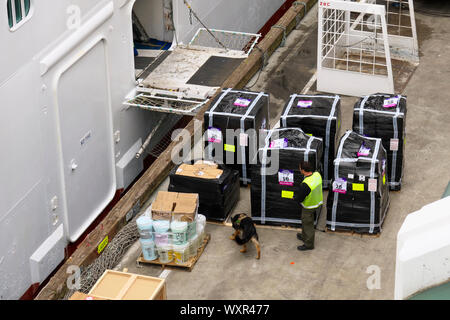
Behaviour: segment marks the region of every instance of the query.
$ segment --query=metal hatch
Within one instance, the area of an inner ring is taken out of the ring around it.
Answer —
[[[261,35],[257,34],[200,28],[194,36],[189,45],[179,45],[162,59],[158,59],[153,68],[151,63],[144,78],[140,79],[134,96],[122,103],[129,107],[135,107],[147,110],[172,114],[194,116],[215,92],[234,69],[248,56],[255,46]],[[225,45],[226,49],[217,45],[217,41]]]

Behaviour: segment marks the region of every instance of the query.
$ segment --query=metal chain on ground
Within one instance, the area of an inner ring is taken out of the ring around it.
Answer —
[[[121,229],[107,246],[99,257],[91,264],[82,270],[80,280],[81,288],[77,291],[88,294],[90,290],[107,269],[113,269],[120,261],[129,248],[139,239],[139,235],[136,223],[137,215],[130,222]],[[77,290],[73,289],[68,291],[63,300],[68,300]]]

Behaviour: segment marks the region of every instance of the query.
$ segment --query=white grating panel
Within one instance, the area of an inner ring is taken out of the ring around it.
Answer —
[[[214,36],[214,37],[209,33],[207,29],[203,28],[199,28],[197,32],[192,39],[189,44],[191,46],[198,46],[216,48],[222,49],[222,47],[217,40],[219,40],[228,50],[232,50],[241,51],[247,56],[249,55],[261,36],[261,34],[257,34],[238,32],[229,31],[213,29],[208,29]]]
[[[148,110],[160,112],[194,116],[199,109],[201,107],[205,104],[207,100],[201,100],[193,98],[189,99],[174,95],[172,95],[170,91],[165,94],[151,92],[149,89],[149,93],[141,93],[131,99],[127,100],[123,104],[132,107],[136,107]],[[158,92],[162,92],[161,90]]]

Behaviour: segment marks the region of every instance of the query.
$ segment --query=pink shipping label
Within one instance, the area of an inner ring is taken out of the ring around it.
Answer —
[[[222,141],[222,133],[220,129],[212,127],[209,127],[207,131],[207,136],[208,142],[215,143],[221,143]]]
[[[366,147],[363,142],[357,154],[358,157],[363,156],[368,156],[370,152],[370,148]]]
[[[270,142],[269,148],[284,148],[288,146],[288,141],[285,137],[284,139],[277,139]]]
[[[238,98],[234,103],[235,106],[246,107],[250,106],[251,100],[240,98]]]
[[[313,101],[310,100],[306,101],[299,100],[297,104],[297,107],[304,108],[311,108]]]
[[[392,97],[394,98],[389,98],[384,100],[383,107],[385,108],[389,108],[396,107],[398,104],[399,98],[397,97]]]

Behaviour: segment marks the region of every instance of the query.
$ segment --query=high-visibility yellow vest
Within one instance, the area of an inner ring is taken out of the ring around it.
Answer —
[[[315,172],[306,178],[302,181],[307,184],[311,190],[310,194],[307,196],[301,204],[305,209],[314,209],[318,207],[323,204],[322,178],[319,172]]]

